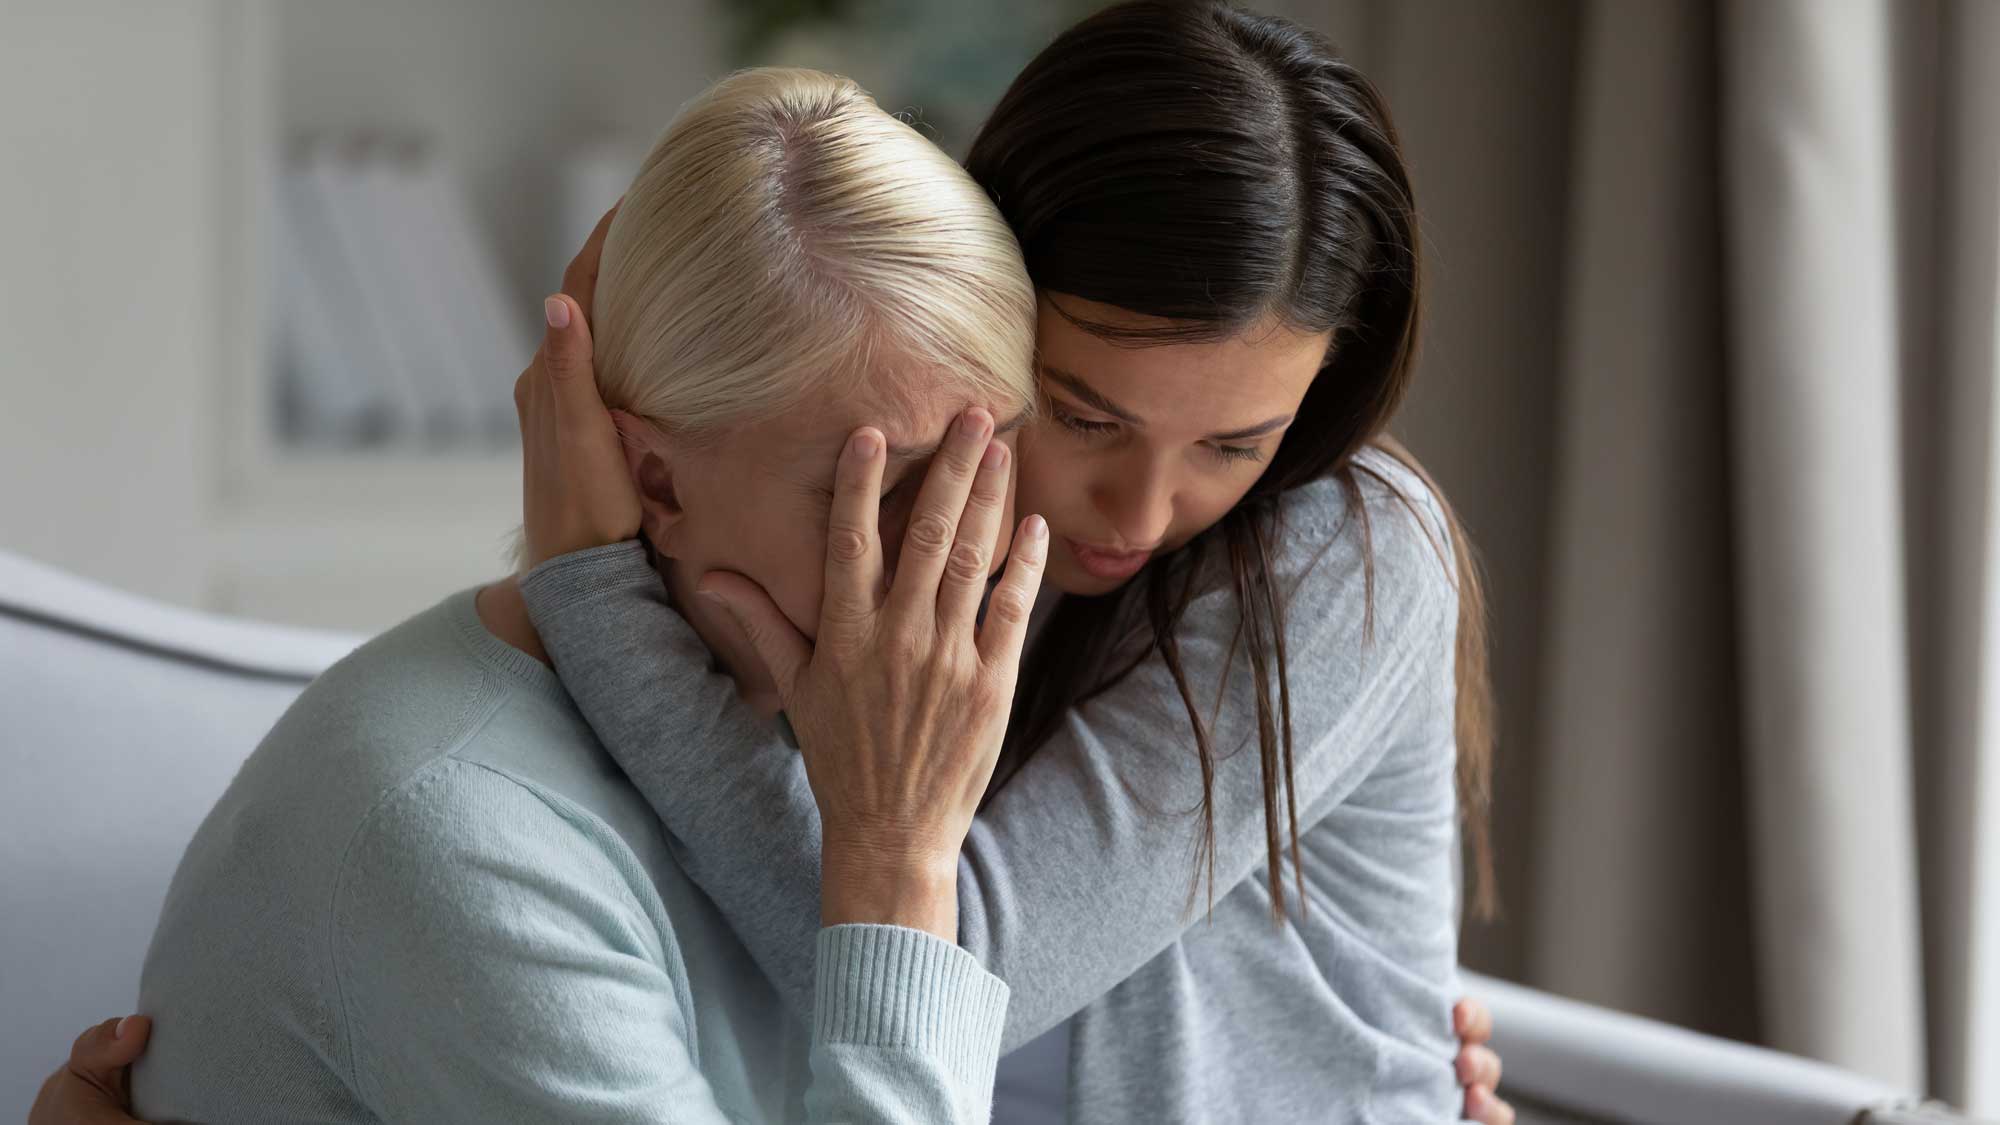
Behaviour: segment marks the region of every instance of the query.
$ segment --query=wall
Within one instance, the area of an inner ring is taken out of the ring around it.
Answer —
[[[31,4],[0,3],[0,153],[0,373],[0,546],[124,587],[184,604],[201,600],[205,560],[198,530],[206,518],[213,433],[209,378],[218,356],[216,4],[201,2]]]

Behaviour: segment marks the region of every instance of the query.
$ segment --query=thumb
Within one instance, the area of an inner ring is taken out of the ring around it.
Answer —
[[[545,335],[543,345],[544,364],[551,378],[558,422],[566,423],[578,418],[595,422],[605,410],[594,376],[594,346],[588,323],[574,299],[566,294],[556,294],[545,299]]]
[[[115,1081],[119,1070],[131,1064],[142,1054],[150,1034],[150,1021],[148,1017],[135,1015],[106,1021],[84,1032],[73,1044],[69,1064],[72,1069],[93,1079]]]
[[[728,611],[749,639],[757,654],[772,674],[782,702],[789,706],[799,677],[811,659],[811,646],[760,585],[743,575],[725,571],[711,571],[697,582],[697,593],[718,602]]]

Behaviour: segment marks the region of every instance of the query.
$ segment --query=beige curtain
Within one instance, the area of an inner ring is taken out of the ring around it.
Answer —
[[[1563,388],[1539,745],[1543,766],[1529,975],[1552,987],[1694,1021],[1731,1003],[1708,973],[1714,955],[1752,981],[1743,1018],[1758,1039],[1988,1110],[1996,1107],[1973,1013],[2000,1005],[2000,992],[1973,997],[1974,976],[1996,953],[1990,917],[2000,886],[1974,886],[1980,829],[1991,835],[2000,803],[1977,793],[2000,767],[2000,745],[1982,721],[1998,702],[1981,612],[1992,597],[1992,410],[1997,194],[1989,135],[2000,117],[1982,61],[1999,47],[1992,5],[1762,0],[1727,4],[1590,4],[1580,10]],[[1748,963],[1711,944],[1737,927],[1749,936]]]
[[[2000,238],[2000,3],[1989,0],[1618,0],[1468,5],[1421,2],[1291,3],[1287,13],[1325,27],[1387,91],[1415,165],[1430,244],[1432,315],[1424,366],[1402,431],[1466,511],[1492,570],[1505,745],[1499,786],[1508,918],[1468,934],[1467,962],[1559,991],[1832,1061],[1993,1114],[2000,1106],[2000,709]]]

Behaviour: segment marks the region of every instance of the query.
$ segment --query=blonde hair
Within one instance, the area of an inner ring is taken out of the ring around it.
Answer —
[[[1033,404],[1034,293],[1013,234],[993,204],[963,169],[910,126],[885,112],[852,80],[810,70],[766,68],[741,71],[717,83],[682,111],[647,156],[606,236],[593,315],[597,375],[606,404],[693,438],[791,407],[816,388],[927,370],[987,399]]]

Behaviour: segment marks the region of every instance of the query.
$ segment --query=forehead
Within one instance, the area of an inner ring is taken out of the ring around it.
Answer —
[[[1307,333],[1272,318],[1222,339],[1181,342],[1133,343],[1108,341],[1076,325],[1062,310],[1084,319],[1122,327],[1147,328],[1166,323],[1111,306],[1063,296],[1060,310],[1045,296],[1038,322],[1038,350],[1045,368],[1056,368],[1143,417],[1184,415],[1222,430],[1252,414],[1251,422],[1295,408],[1323,364],[1332,333]]]
[[[968,407],[983,406],[994,414],[997,423],[1006,421],[1027,404],[1017,401],[993,401],[981,397],[962,379],[930,370],[891,371],[880,376],[816,388],[790,409],[753,427],[773,459],[831,469],[835,452],[854,430],[866,424],[882,431],[891,447],[925,446],[937,442],[955,418]]]

